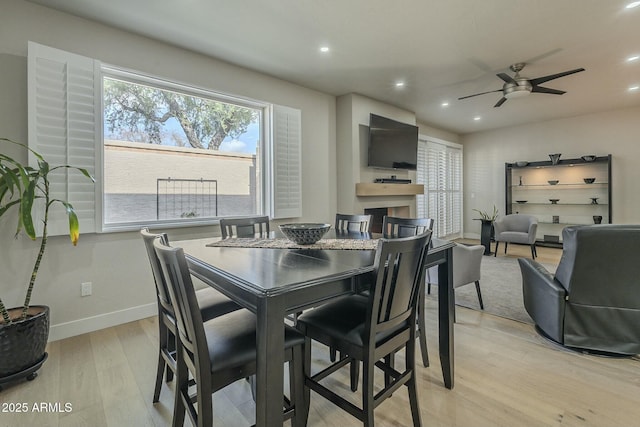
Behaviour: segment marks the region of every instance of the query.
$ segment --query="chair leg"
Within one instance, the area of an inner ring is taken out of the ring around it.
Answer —
[[[505,247],[504,248],[504,252],[505,256],[507,253],[508,243],[506,240],[504,243]]]
[[[494,257],[498,257],[497,256],[499,245],[499,241],[496,241],[495,251],[494,253]]]
[[[162,355],[162,351],[160,348],[158,356],[158,362],[156,380],[154,390],[153,403],[157,403],[159,400],[160,393],[162,385],[162,381],[164,376],[164,372],[166,364]]]
[[[531,249],[532,259],[536,260],[535,259],[537,255],[537,250],[535,244],[535,243],[531,245]]]
[[[480,287],[479,281],[475,281],[475,285],[478,297],[479,303],[481,309],[484,310],[483,300],[482,299]]]
[[[334,348],[330,348],[330,360],[331,362],[335,362],[336,360],[337,352]]]
[[[290,394],[292,403],[294,407],[294,412],[291,424],[292,427],[304,427],[307,423],[308,411],[304,388],[304,372],[303,347],[298,345],[293,348],[293,359],[289,362],[290,380]]]
[[[362,398],[363,406],[363,421],[364,427],[374,427],[374,368],[375,362],[366,359],[369,357],[365,357],[363,363],[363,394]]]
[[[422,359],[424,367],[429,367],[429,360],[427,343],[426,338],[426,314],[425,301],[426,297],[422,292],[419,297],[418,317],[418,330]]]
[[[177,354],[176,357],[177,361],[174,400],[174,410],[172,422],[172,427],[183,427],[184,423],[186,410],[184,397],[188,398],[189,394],[189,375],[188,370],[184,361],[180,360],[181,355]],[[176,352],[182,352],[179,347]]]
[[[302,419],[306,422],[308,418],[309,411],[310,405],[310,388],[304,385],[306,379],[311,377],[311,339],[305,336],[305,340],[303,350],[303,359],[302,363],[303,371],[303,377],[302,379],[303,383],[304,407],[304,414],[302,414]]]
[[[410,343],[405,346],[406,355],[406,369],[411,371],[411,378],[406,384],[408,392],[413,424],[414,427],[421,427],[421,418],[419,406],[419,402],[417,388],[415,351],[415,344]]]
[[[360,363],[359,361],[355,359],[351,359],[350,366],[350,387],[352,391],[352,392],[356,392],[358,388],[359,378]]]

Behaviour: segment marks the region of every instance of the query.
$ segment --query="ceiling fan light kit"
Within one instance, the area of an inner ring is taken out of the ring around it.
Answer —
[[[460,100],[489,93],[502,92],[503,96],[493,107],[499,107],[509,99],[524,97],[532,93],[538,93],[558,95],[563,95],[565,91],[540,86],[540,84],[562,77],[586,70],[584,68],[580,68],[559,73],[532,79],[520,76],[520,71],[525,67],[526,63],[517,63],[510,66],[510,69],[515,73],[513,77],[505,73],[499,73],[495,75],[504,81],[503,88],[491,91],[479,93],[458,98]]]

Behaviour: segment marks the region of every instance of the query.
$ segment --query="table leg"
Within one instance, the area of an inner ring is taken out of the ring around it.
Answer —
[[[452,389],[454,385],[454,334],[453,325],[454,307],[453,272],[453,250],[450,248],[446,250],[446,261],[438,266],[438,306],[439,328],[439,353],[445,388]]]
[[[281,427],[283,422],[284,352],[284,319],[285,313],[284,306],[280,298],[264,298],[259,301],[257,312],[257,362],[256,385],[256,427],[276,426]]]

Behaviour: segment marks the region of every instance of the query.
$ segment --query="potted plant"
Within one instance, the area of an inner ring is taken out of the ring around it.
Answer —
[[[492,213],[490,215],[488,212],[482,211],[478,209],[472,209],[480,214],[480,218],[477,219],[481,221],[481,243],[485,248],[484,255],[491,255],[491,249],[490,245],[494,235],[493,223],[498,215],[498,209],[494,204]]]
[[[52,205],[61,204],[65,207],[69,220],[69,230],[71,241],[76,246],[79,236],[79,225],[78,218],[71,204],[66,201],[51,197],[49,176],[53,171],[64,168],[76,170],[95,182],[94,178],[84,169],[67,165],[52,166],[38,153],[24,144],[0,137],[2,144],[12,143],[25,148],[37,158],[37,168],[30,167],[0,152],[0,221],[9,212],[17,210],[17,221],[16,236],[22,231],[33,240],[36,241],[36,228],[34,224],[34,211],[41,209],[42,221],[42,233],[39,244],[39,248],[27,286],[25,298],[21,307],[7,308],[4,300],[0,295],[0,384],[24,377],[31,379],[35,378],[35,372],[46,359],[45,347],[48,339],[49,325],[49,308],[45,306],[31,306],[30,302],[38,272],[47,245],[49,212]]]

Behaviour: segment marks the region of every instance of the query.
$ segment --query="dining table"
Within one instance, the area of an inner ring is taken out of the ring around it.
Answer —
[[[255,389],[256,411],[256,427],[283,426],[282,393],[284,389],[284,334],[285,317],[342,296],[359,291],[373,270],[375,254],[374,245],[367,248],[314,245],[308,247],[275,245],[257,246],[254,239],[236,239],[228,247],[219,237],[174,241],[171,246],[183,248],[191,274],[256,314],[257,322],[256,340],[257,358]],[[438,266],[438,284],[438,297],[439,356],[445,388],[452,389],[454,384],[454,358],[452,261],[454,242],[433,238],[427,254],[426,267]],[[339,241],[376,239],[368,233],[339,233],[332,230],[319,242]],[[281,235],[272,232],[267,240],[282,241]]]

